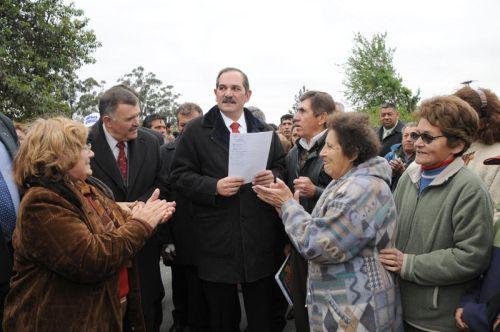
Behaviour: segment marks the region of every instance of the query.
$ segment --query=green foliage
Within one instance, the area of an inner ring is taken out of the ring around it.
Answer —
[[[395,49],[386,46],[386,33],[382,34],[375,34],[370,41],[357,32],[354,38],[354,45],[351,54],[344,65],[345,75],[346,77],[343,83],[346,89],[344,93],[346,97],[355,108],[360,111],[368,111],[373,108],[378,107],[384,102],[391,102],[397,105],[399,111],[405,118],[407,113],[414,111],[420,98],[420,90],[414,96],[412,91],[403,85],[402,79],[393,66],[393,57]]]
[[[72,111],[72,115],[77,115],[83,117],[91,113],[95,112],[99,112],[98,107],[98,101],[100,96],[104,91],[103,86],[104,88],[105,81],[96,82],[98,81],[92,77],[84,80],[83,81],[77,80],[74,90],[75,91],[74,98],[70,100],[70,106]]]
[[[308,90],[304,85],[298,92],[294,97],[294,103],[288,113],[293,115],[297,112],[299,104],[300,104],[300,98],[304,93],[308,91]]]
[[[369,115],[371,125],[375,127],[380,126],[379,114],[380,112],[380,106],[376,106],[369,108],[362,111]],[[399,110],[399,120],[400,120],[406,123],[415,121],[415,113],[411,112],[403,111]]]
[[[1,0],[0,8],[0,111],[15,119],[22,120],[34,118],[47,114],[59,114],[70,115],[71,98],[75,96],[74,88],[78,85],[75,71],[85,64],[93,63],[92,53],[100,44],[92,30],[87,29],[88,19],[84,17],[84,11],[74,8],[73,4],[66,5],[62,0]]]
[[[166,118],[167,122],[173,123],[175,119],[175,112],[179,105],[176,100],[179,98],[180,94],[174,93],[173,92],[174,85],[163,85],[162,81],[152,72],[146,73],[143,67],[139,66],[129,73],[118,79],[119,83],[125,84],[133,88],[138,92],[141,105],[141,119],[149,114],[156,113],[163,115]]]

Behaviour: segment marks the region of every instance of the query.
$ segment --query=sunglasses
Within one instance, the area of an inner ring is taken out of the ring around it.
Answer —
[[[446,137],[445,135],[433,136],[427,133],[422,133],[420,134],[415,132],[411,132],[413,133],[410,133],[410,136],[413,141],[417,141],[420,137],[425,144],[430,144],[435,140],[438,138],[442,137]]]

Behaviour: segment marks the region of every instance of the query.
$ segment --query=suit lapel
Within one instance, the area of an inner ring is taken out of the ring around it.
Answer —
[[[139,132],[137,139],[128,142],[128,153],[129,151],[128,158],[129,156],[128,165],[128,187],[129,193],[139,175],[139,172],[143,164],[146,159],[147,147],[142,137]]]
[[[204,117],[202,123],[203,127],[212,128],[210,132],[210,138],[218,145],[223,148],[227,151],[229,150],[229,142],[230,134],[219,112],[220,112],[217,106],[214,106]]]
[[[93,129],[94,133],[92,143],[92,149],[95,153],[94,160],[99,166],[116,184],[119,187],[126,191],[126,188],[124,183],[117,163],[106,139],[102,126],[102,122],[98,121]]]

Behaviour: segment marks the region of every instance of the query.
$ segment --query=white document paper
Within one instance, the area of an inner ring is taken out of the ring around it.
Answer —
[[[230,136],[229,153],[228,176],[236,176],[245,178],[245,183],[250,183],[257,173],[266,169],[273,132],[269,130],[268,132],[250,133],[231,133]]]

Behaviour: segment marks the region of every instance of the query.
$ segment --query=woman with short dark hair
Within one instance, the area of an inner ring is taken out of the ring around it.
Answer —
[[[422,103],[417,114],[418,122],[416,131],[411,134],[415,141],[416,155],[415,163],[410,165],[400,179],[394,196],[399,215],[396,248],[381,250],[380,260],[388,270],[398,273],[401,278],[401,295],[406,331],[456,331],[454,312],[464,291],[470,287],[487,266],[492,243],[493,223],[493,207],[487,189],[477,175],[465,167],[461,156],[470,145],[478,127],[478,115],[467,103],[455,96],[447,96],[433,98]]]
[[[253,187],[259,198],[276,207],[281,214],[285,229],[298,252],[308,261],[308,291],[307,300],[311,331],[402,331],[402,323],[398,290],[393,274],[385,270],[378,258],[379,250],[393,247],[396,224],[396,211],[390,188],[391,170],[386,159],[377,156],[381,145],[369,124],[368,115],[349,112],[336,114],[330,119],[325,145],[321,152],[324,162],[324,170],[333,179],[325,189],[310,215],[298,202],[299,191],[293,195],[281,180],[267,188],[262,186]]]

